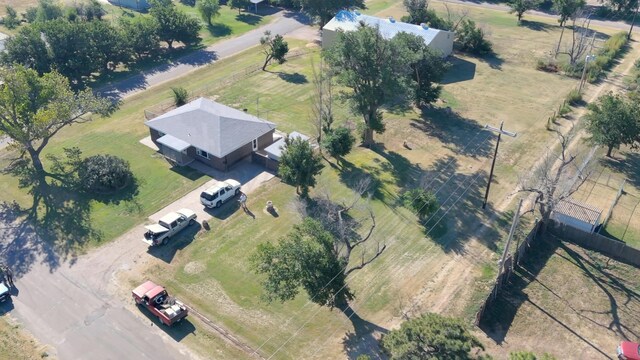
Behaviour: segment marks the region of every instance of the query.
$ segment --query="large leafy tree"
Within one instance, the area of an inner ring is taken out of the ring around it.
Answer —
[[[525,12],[531,10],[535,9],[539,4],[539,0],[511,0],[508,4],[510,8],[510,13],[515,13],[518,20],[518,24],[520,24]]]
[[[103,67],[102,58],[102,54],[98,54],[94,45],[94,40],[89,29],[89,23],[83,22],[70,22],[62,19],[58,19],[41,24],[39,27],[47,43],[52,62],[60,73],[67,77],[74,83],[80,83],[83,77],[91,75],[92,73],[100,71]]]
[[[341,10],[356,8],[365,9],[365,0],[298,0],[299,3],[304,11],[312,17],[318,20],[321,28],[337,14]]]
[[[36,71],[19,66],[8,68],[0,68],[0,133],[7,136],[13,140],[14,144],[21,152],[21,156],[28,156],[30,164],[22,162],[20,166],[30,166],[33,170],[33,176],[31,180],[40,190],[46,186],[46,177],[51,175],[45,170],[41,160],[41,154],[52,138],[63,128],[72,124],[85,122],[91,120],[90,113],[104,115],[108,115],[113,108],[112,103],[106,99],[97,98],[89,89],[78,93],[72,91],[68,80],[57,72],[46,73],[41,77]]]
[[[160,49],[160,39],[158,35],[158,29],[159,27],[157,21],[151,17],[136,17],[132,19],[121,18],[120,23],[120,29],[123,34],[127,34],[123,38],[134,57],[140,59],[151,56]]]
[[[607,147],[607,156],[611,156],[612,150],[622,145],[633,145],[640,140],[640,107],[637,103],[626,100],[621,96],[613,93],[609,93],[600,97],[596,102],[589,105],[589,112],[586,117],[586,128],[590,135],[593,142]]]
[[[199,21],[180,10],[170,1],[166,0],[150,0],[151,7],[150,12],[151,16],[155,18],[158,24],[158,35],[161,40],[166,42],[171,49],[175,41],[181,42],[186,45],[192,45],[200,41],[199,35],[200,27]]]
[[[429,15],[428,2],[427,0],[403,0],[403,4],[409,14],[407,20],[411,23],[416,24],[420,24],[421,22],[425,22]]]
[[[32,26],[25,26],[18,31],[18,33],[8,39],[5,44],[5,51],[0,53],[0,57],[3,63],[8,64],[17,63],[33,69],[42,74],[50,71],[52,62],[50,54],[46,44],[39,30]]]
[[[195,3],[200,14],[204,21],[206,21],[208,25],[212,25],[211,19],[219,14],[220,8],[219,0],[199,0]]]
[[[324,228],[320,222],[307,217],[276,244],[268,243],[259,245],[256,253],[252,259],[253,266],[257,273],[266,275],[263,284],[266,299],[270,301],[276,300],[284,302],[293,299],[298,293],[301,287],[319,305],[332,307],[345,305],[353,296],[346,286],[343,269],[346,264],[342,263],[335,255],[333,250],[335,240],[331,233]]]
[[[334,44],[324,52],[325,59],[335,77],[337,83],[353,90],[342,93],[342,97],[350,103],[353,112],[362,116],[365,126],[363,137],[364,145],[369,146],[374,145],[373,132],[382,133],[385,129],[381,107],[393,98],[397,100],[406,99],[410,92],[407,85],[408,63],[405,59],[400,58],[394,42],[385,39],[380,33],[378,28],[362,25],[355,31],[338,33]]]
[[[315,153],[309,142],[300,138],[286,138],[286,148],[283,152],[279,163],[278,172],[283,181],[297,187],[296,191],[300,193],[303,197],[307,197],[309,187],[315,186],[316,182],[315,177],[320,173],[324,166],[321,157]]]
[[[44,22],[61,18],[63,15],[64,10],[60,3],[54,0],[39,0],[37,8],[35,17],[35,21],[40,22]]]
[[[286,56],[289,50],[288,44],[281,35],[277,34],[274,37],[269,30],[264,32],[264,36],[260,38],[260,43],[263,48],[263,52],[265,55],[265,60],[262,68],[263,72],[270,61],[275,60],[280,64],[284,63],[286,60]]]
[[[436,101],[440,95],[442,88],[439,84],[442,80],[449,67],[448,63],[444,60],[441,53],[428,47],[424,42],[423,38],[413,34],[404,33],[400,33],[392,40],[398,43],[397,47],[401,52],[398,56],[408,62],[410,68],[409,78],[410,76],[414,104],[419,107],[423,107]]]
[[[5,8],[6,10],[6,14],[3,18],[2,20],[4,25],[9,29],[13,29],[17,27],[20,23],[20,20],[18,19],[17,12],[13,7],[7,5]]]
[[[483,344],[474,336],[470,332],[467,327],[462,321],[432,313],[428,313],[420,317],[408,320],[401,325],[400,329],[394,330],[383,336],[381,343],[382,347],[391,359],[452,360],[475,359],[472,351],[484,348]]]

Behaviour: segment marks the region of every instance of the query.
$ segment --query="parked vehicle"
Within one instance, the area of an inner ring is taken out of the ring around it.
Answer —
[[[169,295],[165,288],[150,281],[146,281],[132,291],[133,298],[137,305],[145,306],[152,314],[158,318],[161,323],[170,326],[180,321],[188,315],[188,309],[183,303]]]
[[[219,207],[228,200],[232,198],[240,192],[241,185],[238,181],[231,179],[226,180],[218,183],[202,192],[200,196],[200,200],[203,205],[208,208]]]
[[[622,341],[620,345],[619,345],[617,349],[618,359],[623,360],[640,360],[640,344],[632,342],[626,341]]]
[[[143,241],[151,246],[166,245],[171,237],[189,225],[194,224],[197,217],[194,211],[187,209],[183,209],[169,213],[159,220],[158,224],[144,226],[147,231],[144,235]]]

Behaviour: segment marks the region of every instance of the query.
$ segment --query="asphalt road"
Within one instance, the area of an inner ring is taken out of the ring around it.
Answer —
[[[266,30],[270,30],[272,34],[285,35],[301,28],[308,24],[308,19],[304,16],[297,12],[281,11],[273,22],[232,39],[225,40],[189,54],[177,60],[171,64],[161,66],[141,73],[101,88],[96,91],[104,96],[120,99],[127,97],[156,85],[175,79],[204,66],[211,64],[218,60],[238,53],[251,47],[258,45],[261,38]]]
[[[0,313],[9,312],[43,344],[48,344],[60,359],[96,359],[190,359],[198,358],[175,338],[175,332],[168,332],[158,328],[143,312],[122,300],[122,296],[112,295],[126,293],[130,289],[113,289],[120,286],[112,281],[117,271],[129,268],[149,254],[146,245],[140,240],[144,231],[142,226],[137,226],[117,240],[78,258],[63,258],[42,242],[29,226],[17,227],[8,213],[0,211],[0,253],[17,274],[16,287],[13,291],[13,302],[0,305]],[[121,99],[156,85],[179,77],[191,71],[256,45],[266,29],[275,34],[286,34],[304,27],[305,19],[298,14],[283,12],[272,23],[235,38],[224,41],[186,56],[172,65],[154,69],[118,82],[100,91]],[[6,141],[0,138],[0,149],[6,145]]]

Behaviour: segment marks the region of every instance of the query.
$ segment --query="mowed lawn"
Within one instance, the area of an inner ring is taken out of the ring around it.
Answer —
[[[496,57],[488,60],[457,55],[444,87],[444,102],[424,114],[411,110],[386,112],[387,132],[375,136],[379,143],[375,151],[357,147],[347,158],[343,167],[327,165],[312,196],[331,194],[332,199],[347,201],[351,179],[367,174],[374,177],[380,185],[370,204],[379,218],[375,237],[366,250],[367,255],[385,243],[388,247],[386,253],[368,267],[350,277],[349,282],[357,297],[353,304],[358,316],[349,319],[343,314],[308,304],[308,297],[303,295],[285,304],[268,304],[260,300],[259,278],[252,274],[249,260],[257,244],[278,239],[300,219],[295,203],[294,189],[274,179],[249,199],[249,207],[256,216],[254,220],[229,205],[211,232],[202,234],[172,261],[170,273],[160,261],[143,275],[166,283],[200,310],[221,322],[267,356],[277,351],[276,358],[327,358],[376,351],[372,333],[398,326],[400,311],[415,303],[423,310],[434,310],[471,320],[479,302],[478,293],[491,282],[497,252],[509,221],[508,213],[492,207],[516,187],[517,173],[531,167],[555,138],[545,129],[547,114],[551,114],[577,81],[534,70],[535,56],[541,55],[555,43],[559,31],[552,20],[543,19],[546,32],[516,26],[512,15],[469,8],[471,18],[477,15],[479,24],[488,28],[497,53]],[[194,90],[277,123],[280,129],[313,135],[309,102],[312,86],[311,58],[318,64],[316,52],[297,58],[219,87],[213,84]],[[408,211],[399,205],[397,196],[403,188],[434,179],[431,185],[444,206],[435,218],[443,220],[434,226],[421,227]],[[481,128],[487,123],[497,126],[502,119],[508,129],[520,133],[515,140],[508,138],[503,142],[488,212],[479,211],[489,165],[487,161],[494,143]],[[337,101],[337,122],[352,125],[361,120]],[[274,218],[262,210],[267,200],[275,201],[280,217]],[[483,225],[494,211],[499,216],[491,228]],[[401,15],[398,9],[388,9],[383,14]],[[451,106],[455,114],[448,114],[443,108]],[[460,270],[456,262],[462,263],[467,271]],[[480,244],[465,247],[474,240]],[[403,146],[405,139],[411,149]]]
[[[540,354],[546,351],[560,359],[593,359],[616,358],[616,346],[623,340],[637,341],[640,328],[637,315],[640,310],[640,269],[611,260],[601,255],[555,239],[541,240],[532,247],[521,268],[510,279],[509,283],[492,308],[489,318],[483,328],[500,346],[491,346],[489,350],[504,356],[510,351],[529,350]]]

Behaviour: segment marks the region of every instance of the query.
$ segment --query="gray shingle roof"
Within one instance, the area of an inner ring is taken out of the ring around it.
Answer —
[[[219,158],[223,157],[274,129],[275,124],[244,112],[204,98],[200,98],[144,123],[155,130],[172,136]]]
[[[579,202],[575,200],[567,200],[560,201],[555,207],[554,212],[566,215],[585,222],[596,225],[598,221],[601,214],[601,210],[583,203]]]

